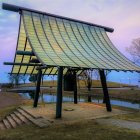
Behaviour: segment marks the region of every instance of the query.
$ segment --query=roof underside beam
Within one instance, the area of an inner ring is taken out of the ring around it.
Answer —
[[[23,51],[17,50],[16,53],[18,55],[23,55],[34,56],[34,53],[30,51]]]
[[[30,75],[32,74],[27,73],[26,74],[24,73],[18,73],[20,74],[16,73],[7,73],[10,75],[14,74],[17,75]],[[55,76],[57,74],[48,74],[51,76]],[[49,75],[45,73],[43,74],[41,75]],[[36,75],[37,74],[33,74],[32,75]]]
[[[78,71],[79,70],[89,70],[91,68],[81,68],[69,67],[63,66],[66,68],[70,70]],[[37,66],[36,70],[44,69],[52,67],[56,67],[54,66],[46,66],[48,65],[44,66],[46,65],[38,67]]]
[[[24,10],[37,13],[46,15],[54,17],[68,20],[76,22],[84,23],[92,26],[100,27],[105,29],[105,31],[109,32],[113,32],[114,30],[114,29],[107,27],[95,24],[87,22],[74,19],[66,17],[61,16],[48,13],[40,11],[39,11],[32,9],[27,8],[14,5],[3,3],[2,6],[3,9],[6,10],[12,11],[15,12],[21,12],[19,11]]]
[[[4,65],[13,65],[26,66],[42,66],[42,64],[38,64],[26,63],[18,63],[8,62],[4,62]]]

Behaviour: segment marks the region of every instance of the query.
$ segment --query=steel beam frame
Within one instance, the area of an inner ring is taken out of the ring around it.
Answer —
[[[110,99],[107,86],[105,72],[104,74],[104,70],[99,70],[100,77],[103,90],[104,98],[106,105],[106,107],[107,111],[111,112],[112,110],[110,102]]]
[[[37,81],[36,90],[34,98],[34,102],[33,107],[36,108],[38,104],[39,95],[40,91],[40,86],[41,82],[42,72],[41,70],[38,70]]]
[[[3,3],[2,4],[2,9],[11,11],[16,12],[21,12],[19,11],[24,10],[37,13],[46,15],[54,17],[68,20],[76,22],[78,22],[89,25],[98,27],[106,29],[104,30],[108,32],[113,32],[114,30],[114,29],[100,25],[98,25],[96,24],[83,21],[82,21],[75,19],[70,18],[57,15],[44,12],[40,11],[39,11],[32,9],[27,8],[14,5]]]
[[[42,64],[38,64],[26,63],[20,63],[8,62],[4,62],[4,65],[13,65],[26,66],[42,66]]]
[[[22,55],[35,56],[33,52],[29,51],[23,51],[17,50],[16,53],[18,55]]]
[[[63,74],[63,67],[59,67],[58,69],[58,73],[57,86],[57,94],[56,107],[56,118],[61,118],[62,106],[62,88]]]
[[[77,96],[77,82],[76,71],[73,72],[75,78],[74,85],[74,104],[77,104],[78,103]]]

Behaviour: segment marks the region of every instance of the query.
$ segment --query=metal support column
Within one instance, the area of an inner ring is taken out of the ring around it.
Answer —
[[[37,107],[39,95],[40,90],[41,78],[42,74],[42,70],[38,70],[37,81],[36,90],[34,98],[34,102],[33,107]]]
[[[105,96],[103,96],[103,104],[105,104],[106,103]]]
[[[88,92],[88,102],[92,102],[91,97],[91,96]]]
[[[59,67],[58,69],[58,73],[57,86],[57,94],[56,107],[56,118],[61,118],[62,106],[62,88],[63,74],[63,67]]]
[[[74,81],[74,104],[77,104],[78,100],[77,102],[77,78],[75,70],[73,73],[75,78]]]
[[[100,77],[103,90],[105,103],[106,103],[106,107],[107,111],[111,112],[112,110],[110,102],[110,100],[107,87],[106,79],[105,75],[104,70],[99,70]]]

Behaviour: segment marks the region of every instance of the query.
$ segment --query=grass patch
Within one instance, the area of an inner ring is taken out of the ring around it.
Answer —
[[[35,125],[22,126],[12,130],[2,131],[0,131],[0,139],[9,140],[17,140],[15,139],[22,140],[28,140],[26,139],[35,140],[87,140],[91,139],[98,140],[118,140],[116,139],[123,140],[139,140],[140,138],[140,134],[139,132],[126,129],[119,128],[111,126],[103,125],[98,124],[95,120],[85,120],[83,121],[70,124],[66,124],[54,126],[52,126],[48,128],[41,129],[37,127],[33,126]]]
[[[57,85],[57,81],[56,80],[52,81],[51,79],[51,81],[47,80],[48,81],[44,81],[43,84],[41,82],[41,86],[56,87]],[[108,87],[120,87],[120,83],[108,81],[107,82]],[[92,83],[92,87],[101,87],[101,81],[99,80],[93,80]],[[85,87],[85,81],[83,80],[79,80],[79,84],[77,81],[77,85],[81,87]],[[35,86],[35,83],[26,83],[28,84],[23,84],[19,86]],[[130,86],[128,84],[121,84],[122,87]]]
[[[123,107],[112,105],[113,108],[120,109],[121,110],[131,112],[128,114],[123,114],[114,116],[111,118],[124,120],[136,122],[140,122],[140,110],[136,109],[129,108]]]
[[[118,89],[109,89],[109,94],[111,98],[119,99],[129,101],[136,103],[140,103],[140,90],[135,89],[133,90],[127,89],[129,90],[125,89],[126,90]],[[83,95],[87,95],[88,93],[92,95],[93,96],[99,97],[103,97],[103,93],[102,89],[91,89],[91,91],[87,91],[86,89],[80,89],[82,90],[78,90],[78,94]]]
[[[134,113],[128,114],[115,116],[112,118],[115,118],[125,120],[136,122],[140,122],[140,112],[136,112]]]
[[[12,106],[3,108],[0,109],[0,120],[1,120],[6,116],[10,114],[12,112],[17,108],[20,106],[17,105]]]

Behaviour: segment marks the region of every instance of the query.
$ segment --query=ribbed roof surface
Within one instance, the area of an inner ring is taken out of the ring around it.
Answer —
[[[20,29],[19,37],[18,41],[17,50],[28,51],[33,51],[36,56],[32,56],[16,55],[15,58],[15,62],[25,63],[29,63],[32,58],[37,58],[41,64],[51,66],[64,66],[65,68],[64,72],[66,72],[68,67],[85,68],[99,69],[116,70],[121,70],[140,71],[140,67],[134,64],[118,51],[111,42],[106,33],[104,28],[89,25],[82,23],[56,17],[53,17],[45,15],[27,11],[22,11]],[[11,73],[18,73],[37,74],[36,67],[32,66],[18,66],[14,65]],[[44,69],[44,74],[57,74],[57,68],[50,68],[45,70]]]

